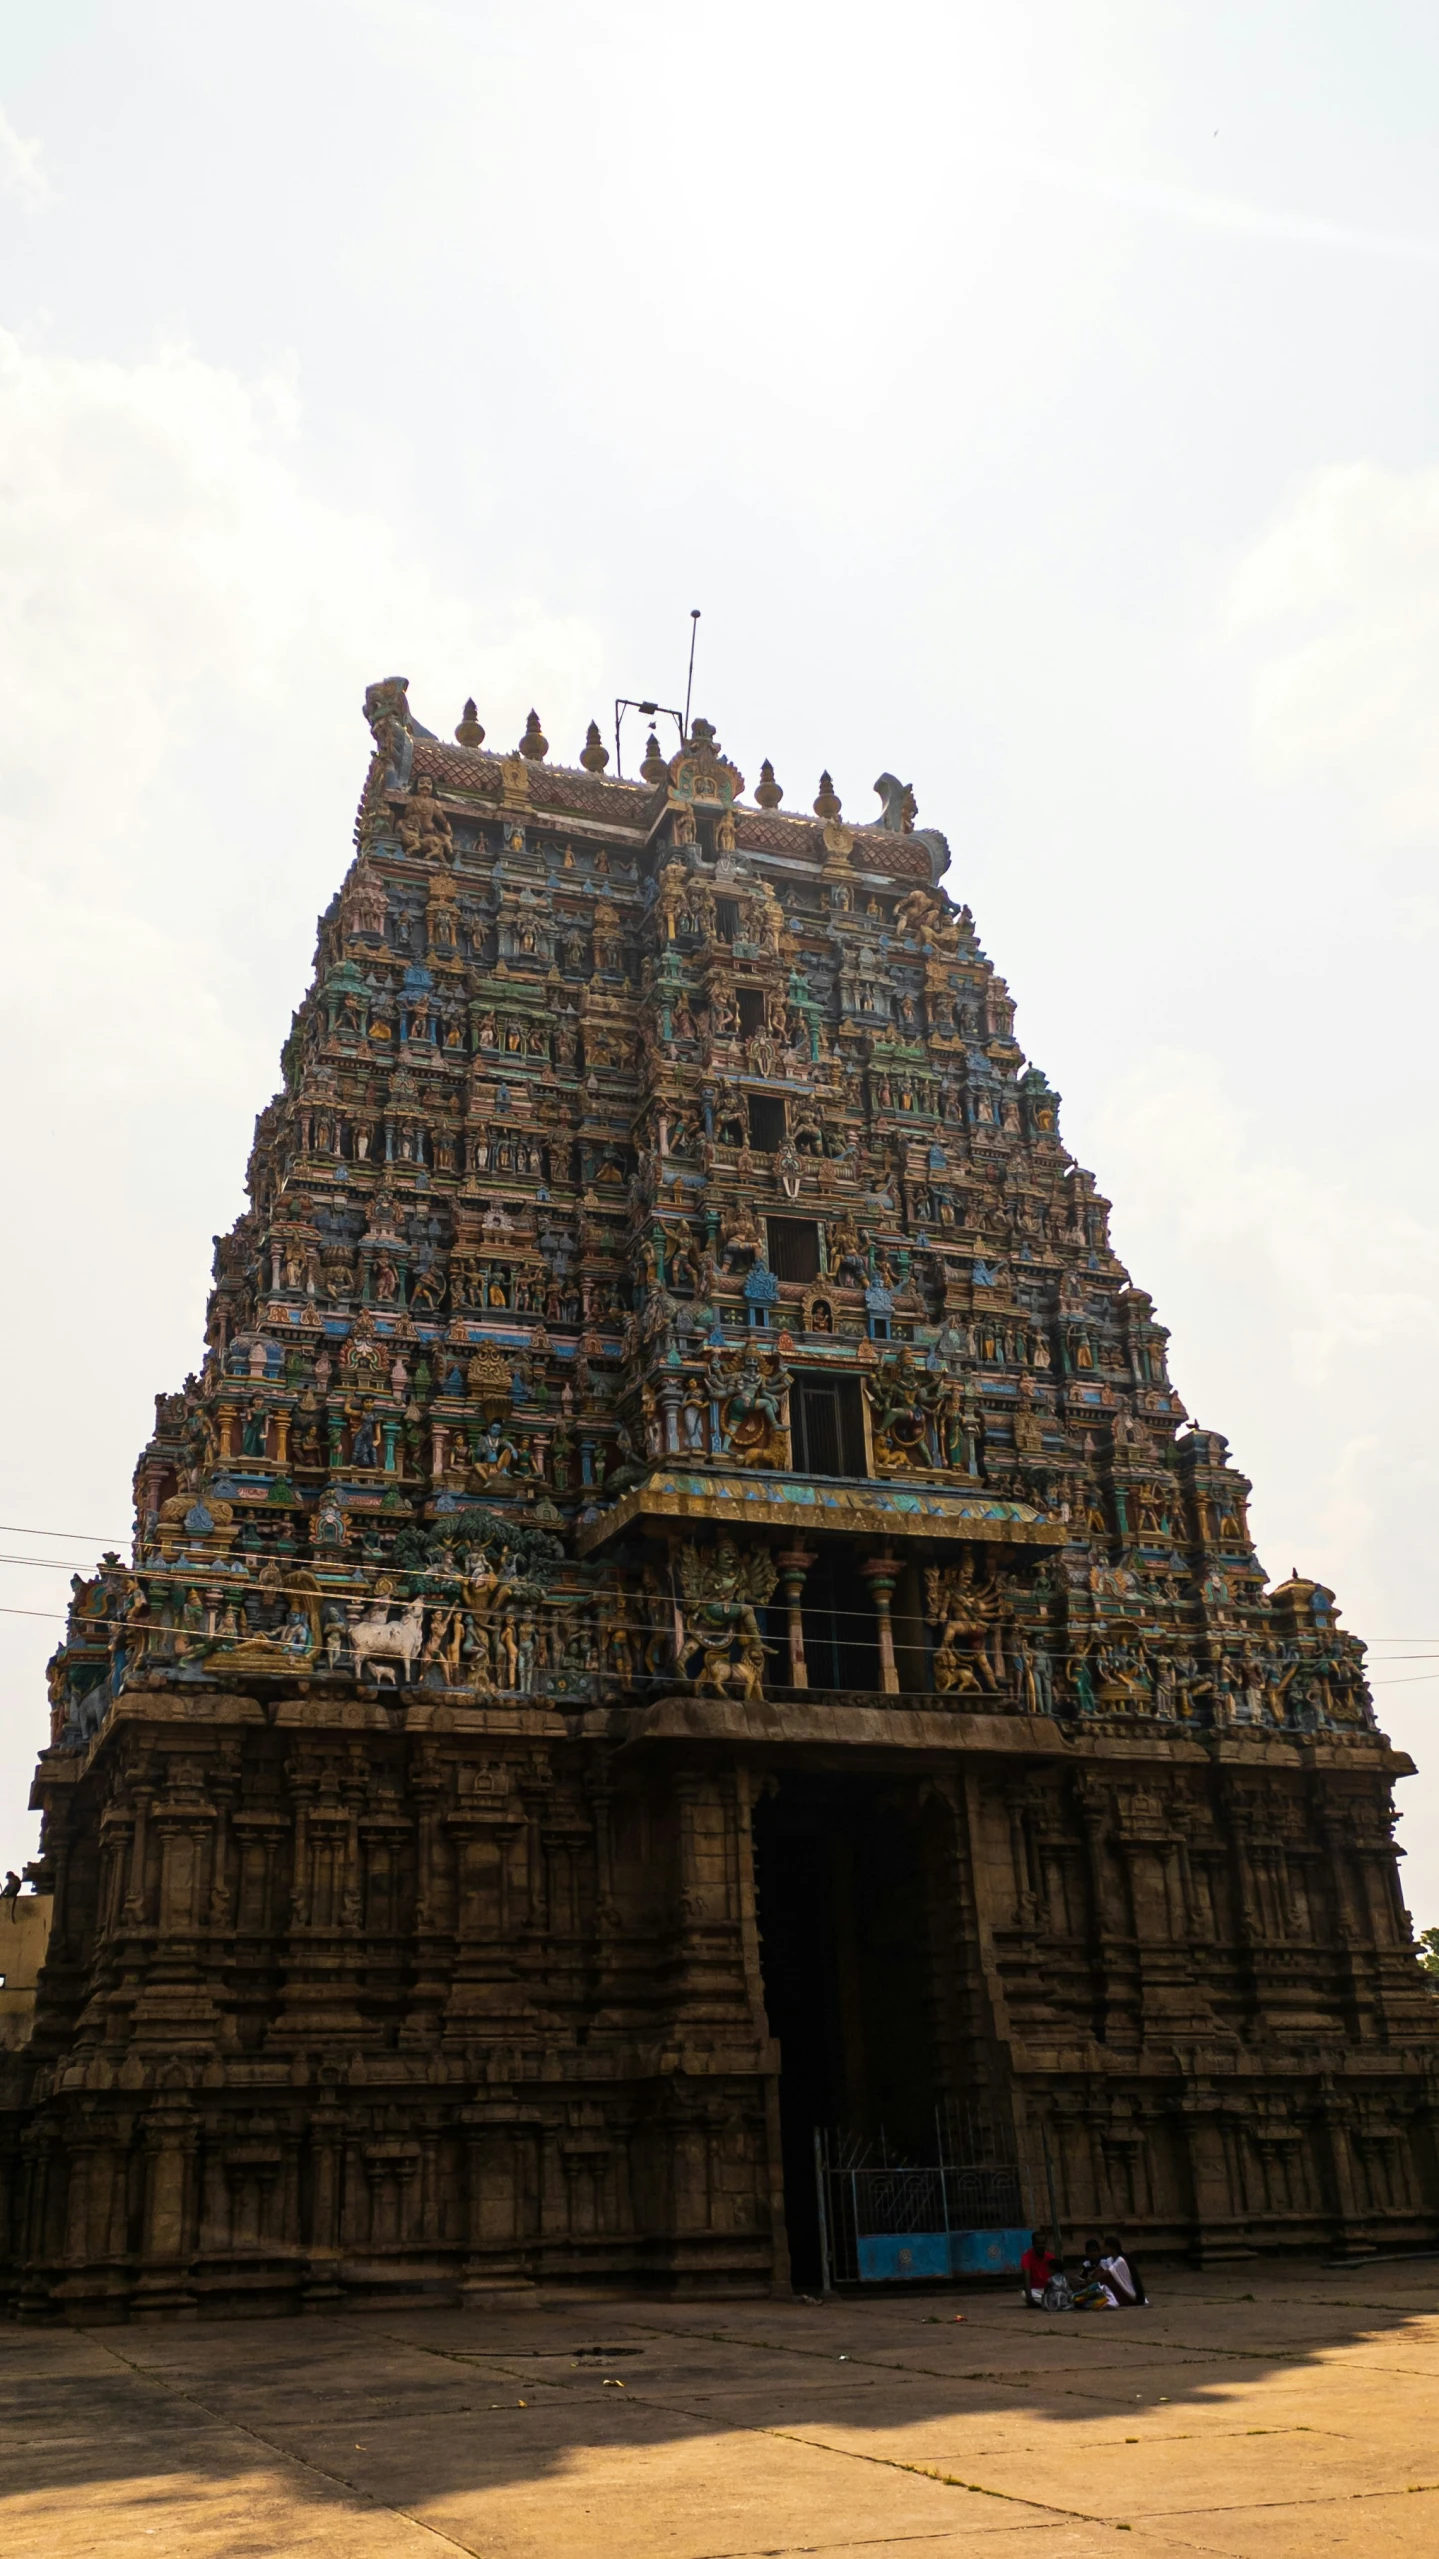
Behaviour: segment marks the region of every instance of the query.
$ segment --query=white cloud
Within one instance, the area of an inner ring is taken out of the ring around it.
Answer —
[[[1439,1389],[1425,1348],[1439,1327],[1439,1229],[1392,1189],[1387,1160],[1307,1163],[1242,1087],[1243,1061],[1157,1048],[1111,1088],[1085,1136],[1104,1189],[1114,1195],[1116,1244],[1172,1329],[1171,1371],[1192,1412],[1230,1437],[1235,1462],[1255,1484],[1252,1514],[1259,1556],[1274,1578],[1296,1565],[1335,1586],[1347,1625],[1368,1642],[1381,1723],[1424,1761],[1439,1677],[1426,1687],[1417,1675],[1439,1671],[1439,1631],[1432,1594],[1433,1448],[1439,1440]],[[1426,1918],[1439,1908],[1439,1838],[1422,1785],[1406,1789],[1407,1890]],[[1427,1632],[1430,1660],[1403,1660]]]
[[[1182,188],[1138,180],[1030,154],[990,154],[994,167],[1011,169],[1036,184],[1067,193],[1109,201],[1138,214],[1266,242],[1428,264],[1439,263],[1439,238],[1383,232],[1234,197],[1208,188]]]
[[[312,920],[349,861],[351,820],[369,750],[360,704],[367,678],[407,671],[419,715],[439,729],[473,688],[495,735],[516,737],[533,697],[561,739],[591,688],[601,649],[584,621],[544,616],[524,595],[490,590],[472,601],[411,534],[382,459],[365,492],[318,490],[306,476],[299,404],[286,374],[252,380],[174,348],[129,366],[37,351],[0,334],[0,697],[6,709],[0,748],[0,1071],[8,1095],[9,1246],[0,1272],[8,1339],[25,1342],[7,1408],[7,1520],[36,1528],[120,1524],[153,1395],[197,1362],[210,1235],[236,1213],[252,1117],[275,1087],[279,1043],[309,971]],[[17,1708],[0,1733],[0,1802],[19,1811],[44,1723],[43,1662],[57,1632],[46,1620],[0,1614],[0,1671]],[[52,1574],[6,1590],[7,1606],[59,1607]]]
[[[1227,600],[1227,631],[1257,649],[1253,670],[1254,742],[1263,768],[1275,779],[1338,779],[1351,788],[1387,835],[1397,841],[1421,835],[1439,825],[1439,731],[1432,709],[1439,691],[1439,468],[1400,473],[1363,461],[1318,472],[1305,482],[1234,572]]]
[[[364,680],[399,666],[416,678],[411,694],[436,726],[458,683],[500,685],[508,655],[522,653],[528,681],[571,691],[596,652],[585,625],[544,618],[516,597],[486,597],[483,619],[410,544],[400,509],[317,494],[301,472],[298,400],[285,374],[250,381],[177,348],[132,366],[34,353],[0,334],[0,539],[8,569],[0,610],[0,664],[6,689],[5,803],[22,831],[10,855],[112,887],[122,847],[146,866],[196,868],[203,847],[166,832],[172,794],[198,791],[212,841],[254,803],[324,828],[333,871],[368,746],[357,715]],[[255,876],[254,847],[234,867],[237,896]]]
[[[1159,1313],[1175,1325],[1180,1389],[1239,1444],[1271,1398],[1281,1431],[1326,1439],[1317,1464],[1306,1454],[1291,1485],[1318,1514],[1331,1480],[1352,1482],[1357,1450],[1375,1451],[1379,1411],[1388,1406],[1390,1427],[1378,1436],[1393,1453],[1439,1429],[1439,1391],[1416,1379],[1413,1351],[1439,1320],[1439,1232],[1389,1191],[1385,1161],[1312,1170],[1297,1154],[1276,1146],[1218,1057],[1175,1049],[1155,1049],[1110,1090],[1092,1125],[1102,1181],[1115,1192],[1118,1240],[1145,1286],[1163,1266],[1186,1311],[1161,1304]],[[1275,1477],[1240,1445],[1241,1463],[1256,1462],[1261,1502],[1271,1494]],[[1243,1430],[1235,1414],[1235,1399],[1254,1401],[1254,1418]],[[1333,1429],[1333,1407],[1359,1421]]]
[[[43,165],[42,147],[38,139],[22,138],[0,106],[0,191],[35,205],[46,202],[53,197],[54,191]]]

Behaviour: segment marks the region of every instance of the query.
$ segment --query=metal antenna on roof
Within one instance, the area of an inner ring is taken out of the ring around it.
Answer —
[[[652,700],[638,700],[631,697],[615,697],[616,778],[623,779],[620,735],[623,713],[626,708],[637,708],[645,718],[652,720],[660,716],[674,719],[683,746],[686,734],[684,717],[677,708],[662,705]]]
[[[689,728],[693,673],[698,620],[700,619],[700,608],[692,608],[691,613],[692,628],[682,740],[687,743]]]

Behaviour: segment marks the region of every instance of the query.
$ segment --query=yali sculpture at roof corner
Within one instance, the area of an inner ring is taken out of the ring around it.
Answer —
[[[447,745],[419,725],[398,678],[366,695],[374,748],[348,867],[255,1137],[247,1212],[218,1244],[202,1367],[158,1408],[136,1475],[136,1550],[80,1587],[51,1675],[53,1737],[36,1779],[57,1918],[33,2036],[8,2082],[11,2264],[21,2306],[178,2314],[210,2301],[314,2306],[423,2281],[466,2298],[576,2274],[754,2285],[806,2264],[806,2115],[871,2128],[961,2108],[1009,2158],[1045,2162],[1063,2213],[1136,2221],[1167,2244],[1353,2243],[1433,2228],[1433,2011],[1411,1953],[1389,1835],[1389,1781],[1407,1765],[1374,1729],[1361,1652],[1315,1581],[1266,1588],[1224,1438],[1185,1423],[1153,1308],[1110,1249],[1106,1203],[1061,1143],[1058,1095],[1014,1043],[1012,999],[942,882],[950,850],[887,771],[873,822],[849,823],[827,774],[808,813],[789,814],[769,762],[753,796],[706,721],[620,782],[593,725],[576,768],[554,765],[534,713],[513,753],[489,752],[473,703]],[[801,1837],[844,1924],[790,1908]],[[810,1966],[809,2006],[842,2021],[815,2060],[793,1986]],[[882,2022],[912,1995],[924,2013],[900,2061]],[[905,1892],[907,1955],[871,1952]],[[908,1843],[884,1902],[885,1823]]]

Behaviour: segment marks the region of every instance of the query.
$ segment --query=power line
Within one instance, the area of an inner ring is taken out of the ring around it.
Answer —
[[[27,1569],[47,1569],[80,1573],[93,1569],[72,1559],[37,1558],[25,1556],[0,1554],[0,1565],[20,1567]]]
[[[308,1602],[340,1601],[371,1605],[378,1595],[370,1588],[351,1590],[279,1582],[263,1586],[267,1597],[299,1599]],[[801,1601],[801,1614],[821,1617],[828,1623],[860,1626],[873,1640],[878,1621],[874,1611]],[[104,1632],[141,1627],[164,1632],[161,1622],[147,1613],[119,1618],[81,1616],[78,1625]],[[1097,1621],[1092,1631],[1093,1643],[1081,1646],[1053,1641],[1048,1648],[1056,1659],[1085,1659],[1104,1646],[1111,1629]],[[665,1632],[673,1625],[669,1606],[655,1617],[628,1605],[622,1621],[637,1634]],[[1439,1661],[1439,1652],[1391,1655],[1368,1674],[1371,1685],[1406,1684],[1384,1675],[1397,1664],[1409,1661]],[[396,1566],[389,1568],[402,1580],[423,1578],[462,1582],[468,1577],[458,1570],[447,1574],[443,1567],[424,1568]],[[258,1586],[251,1578],[242,1583],[223,1570],[212,1577],[207,1587],[235,1599]],[[68,1613],[0,1605],[0,1613],[42,1618],[59,1623],[68,1623]],[[914,1623],[912,1612],[894,1611],[891,1622],[902,1643],[904,1625]],[[1018,1631],[1027,1637],[1052,1635],[1054,1630],[1018,1622]],[[161,1565],[138,1568],[157,1577],[173,1574],[178,1568]],[[1196,1630],[1181,1626],[1168,1631],[1198,1642]],[[774,1599],[762,1605],[780,1615],[788,1604]],[[547,1598],[537,1604],[560,1608],[568,1604],[562,1597]],[[439,1592],[419,1593],[439,1605],[449,1604]],[[12,1561],[28,1564],[32,1559],[0,1558],[0,1564]],[[1438,1672],[1417,1674],[1422,1678],[1439,1676]],[[204,1567],[190,1567],[202,1576]],[[387,1595],[398,1600],[399,1592]]]
[[[44,1538],[62,1542],[72,1539],[76,1542],[119,1549],[131,1541],[131,1531],[115,1533],[104,1537],[83,1532],[60,1532],[47,1530],[30,1524],[0,1523],[0,1533]],[[29,1566],[36,1568],[86,1570],[84,1564],[68,1564],[62,1560],[0,1554],[0,1565]],[[1367,1647],[1408,1643],[1439,1645],[1439,1636],[1412,1637],[1395,1635],[1371,1635],[1364,1638]],[[126,1570],[152,1570],[158,1568],[148,1564],[140,1567],[124,1566]],[[830,1611],[831,1614],[864,1614],[860,1612]]]
[[[1391,1678],[1383,1674],[1395,1665],[1408,1660],[1439,1660],[1439,1653],[1423,1651],[1405,1655],[1391,1652],[1369,1677],[1370,1686],[1416,1684],[1439,1677],[1439,1672]],[[363,1600],[373,1595],[327,1591],[279,1582],[269,1586],[270,1596],[302,1599],[308,1602],[352,1598]],[[24,1569],[46,1569],[84,1573],[85,1566],[68,1560],[0,1554],[0,1566]],[[672,1615],[668,1610],[655,1619],[642,1612],[627,1614],[624,1621],[637,1637],[672,1630]],[[143,1624],[160,1632],[156,1621],[147,1617],[85,1618],[79,1623],[97,1632],[129,1630]],[[860,1624],[872,1635],[876,1622],[872,1611],[823,1605],[821,1612],[828,1621]],[[1109,1630],[1100,1623],[1093,1628],[1094,1644],[1082,1648],[1058,1643],[1052,1648],[1056,1660],[1085,1659]],[[0,1613],[62,1624],[68,1623],[68,1613],[0,1605]],[[0,1524],[0,1532],[62,1539],[71,1535],[79,1542],[87,1542],[82,1532],[57,1532]],[[464,1579],[462,1573],[445,1574],[443,1567],[420,1568],[399,1566],[392,1568],[412,1579],[422,1570],[425,1578]],[[1366,1650],[1376,1645],[1435,1642],[1439,1639],[1394,1636],[1366,1638]],[[137,1568],[124,1565],[124,1571],[165,1572],[169,1567],[150,1565]],[[896,1632],[901,1631],[908,1613],[902,1610],[895,1615]],[[228,1572],[214,1586],[223,1589],[229,1582]],[[1047,1629],[1020,1630],[1045,1634]],[[1179,1628],[1173,1631],[1186,1635],[1191,1630]]]
[[[231,1598],[258,1589],[272,1599],[354,1599],[360,1603],[376,1597],[399,1597],[399,1592],[378,1595],[371,1586],[358,1589],[337,1589],[312,1581],[259,1581],[259,1571],[264,1568],[264,1558],[251,1558],[251,1570],[239,1577],[225,1558],[193,1560],[168,1564],[120,1564],[117,1569],[137,1584],[143,1575],[161,1582],[191,1574],[216,1592],[228,1592]],[[381,1574],[392,1574],[397,1581],[468,1581],[474,1577],[457,1564],[389,1564],[386,1558],[363,1558]],[[841,1620],[870,1628],[877,1624],[874,1607],[843,1607],[830,1599],[800,1598],[803,1615],[818,1615],[831,1623]],[[1077,1646],[1055,1643],[1055,1651],[1084,1658],[1117,1631],[1114,1627],[1098,1616],[1085,1631],[1087,1642]],[[67,1564],[56,1564],[47,1556],[4,1556],[0,1552],[0,1566],[10,1563],[23,1569],[45,1569],[49,1571],[67,1571]],[[918,1611],[900,1604],[890,1611],[895,1630],[913,1624],[919,1614],[929,1626],[938,1619],[928,1610]],[[642,1598],[656,1595],[625,1591],[625,1614],[635,1628],[643,1628],[649,1617],[637,1606]],[[1404,1661],[1439,1661],[1439,1651],[1418,1651],[1414,1653],[1387,1653],[1382,1668],[1390,1668]],[[1008,1620],[1024,1635],[1056,1635],[1061,1631],[1042,1622]],[[1161,1631],[1197,1643],[1207,1631],[1179,1623]],[[84,1617],[84,1625],[136,1625],[136,1617]],[[677,1594],[663,1594],[663,1612],[654,1625],[667,1625],[672,1600],[684,1608],[684,1598]],[[772,1596],[757,1605],[780,1615],[790,1603]],[[1401,1635],[1378,1635],[1371,1643],[1414,1643],[1425,1638],[1405,1638]],[[45,1610],[0,1610],[0,1615],[55,1615]],[[563,1594],[544,1594],[549,1603],[558,1608],[567,1603]],[[1239,1640],[1250,1644],[1252,1628],[1239,1628]],[[984,1628],[968,1628],[965,1633],[985,1634]],[[991,1588],[991,1584],[978,1584],[978,1595]],[[330,1563],[330,1558],[320,1558],[320,1570]],[[573,1599],[584,1599],[584,1592],[576,1592]],[[441,1597],[437,1592],[416,1597]]]
[[[345,1605],[406,1604],[399,1591],[382,1596],[371,1590],[350,1591],[277,1584],[266,1586],[267,1598],[294,1597],[310,1606],[338,1602]],[[183,1634],[196,1631],[139,1612],[119,1618],[83,1616],[76,1622],[78,1633]],[[667,1605],[655,1616],[630,1607],[612,1621],[616,1630],[640,1641],[648,1636],[673,1634],[673,1609]],[[1051,1640],[1043,1649],[1055,1663],[1093,1661],[1108,1648],[1102,1639],[1108,1630],[1096,1628],[1096,1641],[1079,1646]],[[867,1630],[863,1641],[877,1642],[878,1618],[860,1610],[814,1610],[829,1623],[842,1619],[859,1623]],[[545,1596],[522,1603],[528,1609],[545,1608],[557,1611],[583,1604],[586,1594],[578,1593],[567,1598]],[[13,1614],[67,1625],[68,1613],[0,1606],[0,1614]],[[243,1594],[255,1585],[211,1583],[210,1593],[243,1606]],[[1368,1685],[1412,1684],[1439,1677],[1439,1671],[1369,1679]],[[463,1598],[451,1598],[440,1592],[416,1593],[433,1607],[462,1611],[467,1605]],[[784,1628],[762,1634],[760,1640],[772,1650],[783,1650]],[[905,1636],[903,1619],[893,1622],[901,1650],[913,1649],[913,1639]],[[990,1658],[981,1640],[975,1651],[959,1657],[967,1661]],[[1045,1634],[1050,1630],[1021,1627],[1020,1635]],[[1201,1671],[1211,1666],[1206,1662],[1198,1663]],[[975,1695],[994,1693],[977,1689]],[[469,1614],[484,1614],[470,1607]],[[501,1600],[513,1594],[500,1592]],[[685,1614],[685,1602],[677,1603]]]
[[[123,1544],[130,1535],[128,1531],[119,1535],[93,1536],[85,1532],[60,1532],[50,1531],[28,1524],[0,1523],[0,1534],[18,1534],[52,1539],[62,1542],[72,1539],[77,1542],[102,1546]]]
[[[87,1568],[73,1559],[50,1559],[0,1553],[0,1565],[20,1568],[82,1571]],[[1412,1644],[1439,1647],[1439,1636],[1415,1638],[1393,1635],[1365,1637],[1366,1649],[1381,1645]],[[148,1559],[140,1565],[121,1563],[120,1569],[131,1574],[149,1573],[164,1574],[175,1570],[174,1566]],[[412,1575],[418,1570],[444,1570],[440,1567],[417,1567],[385,1562],[380,1568]],[[868,1611],[848,1610],[829,1605],[826,1614],[867,1617]],[[1439,1652],[1422,1651],[1409,1656],[1389,1654],[1390,1660],[1410,1658],[1420,1659],[1439,1658]],[[301,1586],[274,1585],[282,1590]],[[519,1530],[526,1526],[522,1521],[516,1524]],[[204,1570],[202,1564],[190,1568]]]

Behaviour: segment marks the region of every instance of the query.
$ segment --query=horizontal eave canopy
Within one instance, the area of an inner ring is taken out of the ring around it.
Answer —
[[[963,1491],[927,1485],[913,1487],[877,1480],[806,1478],[791,1475],[664,1469],[624,1493],[602,1516],[579,1526],[576,1543],[582,1557],[595,1552],[637,1521],[707,1523],[730,1528],[780,1529],[794,1535],[813,1533],[1003,1542],[1050,1547],[1065,1544],[1068,1531],[1027,1504],[993,1497],[981,1490]]]

